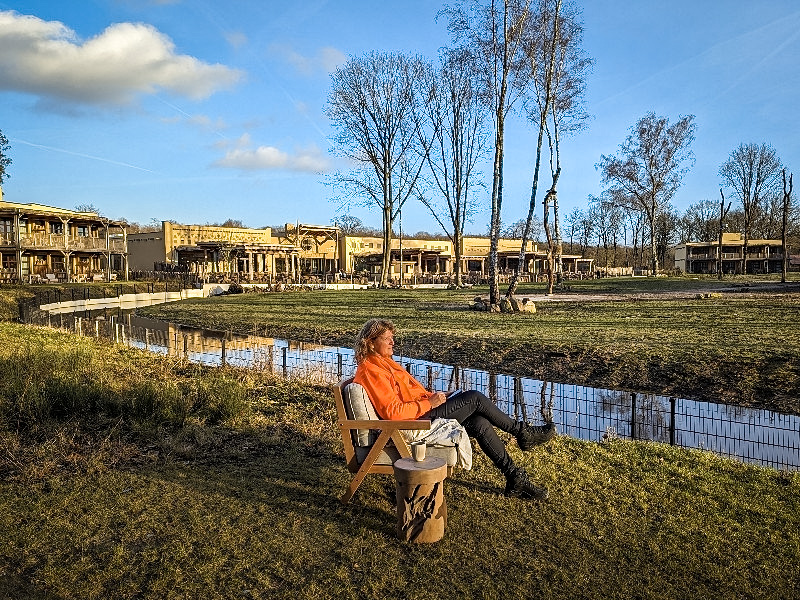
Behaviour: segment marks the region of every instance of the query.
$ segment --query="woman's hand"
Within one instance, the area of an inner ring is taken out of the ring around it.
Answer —
[[[445,403],[447,399],[445,393],[441,392],[435,392],[428,398],[432,408],[435,408]]]

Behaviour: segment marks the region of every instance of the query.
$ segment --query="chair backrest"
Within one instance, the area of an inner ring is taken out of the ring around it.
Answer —
[[[350,431],[344,427],[340,427],[342,435],[346,462],[349,471],[354,473],[358,471],[358,463],[353,442],[353,438]],[[334,396],[337,412],[337,417],[340,423],[350,419],[347,414],[345,409],[343,397],[343,389],[352,382],[352,377],[342,381],[333,388]]]
[[[352,382],[345,386],[343,390],[343,398],[345,411],[349,419],[358,420],[380,420],[369,397],[365,389],[360,384]],[[353,442],[356,446],[367,447],[375,443],[377,436],[376,430],[366,429],[353,430]]]

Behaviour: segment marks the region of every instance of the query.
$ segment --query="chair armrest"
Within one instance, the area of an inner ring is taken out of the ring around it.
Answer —
[[[340,427],[347,429],[367,429],[390,430],[429,430],[431,427],[431,420],[339,420]]]

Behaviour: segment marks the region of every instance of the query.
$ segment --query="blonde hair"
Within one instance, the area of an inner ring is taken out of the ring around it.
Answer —
[[[369,355],[374,353],[371,343],[377,338],[387,331],[395,333],[395,327],[391,321],[384,319],[369,319],[363,326],[357,336],[354,350],[356,363],[359,364]]]

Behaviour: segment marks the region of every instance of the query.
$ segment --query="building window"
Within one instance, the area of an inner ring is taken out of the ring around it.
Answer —
[[[9,269],[16,270],[16,258],[14,254],[2,254],[2,269]]]
[[[49,222],[49,233],[54,234],[63,234],[64,228],[63,222]]]
[[[89,226],[87,225],[77,225],[75,228],[77,238],[78,237],[89,237]]]
[[[0,238],[10,239],[14,236],[13,219],[0,219]]]

